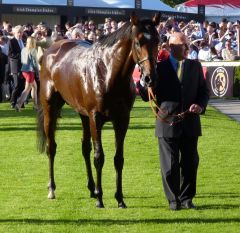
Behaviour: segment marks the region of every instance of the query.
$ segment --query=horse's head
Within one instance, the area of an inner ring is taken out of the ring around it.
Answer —
[[[159,23],[160,19],[160,15],[159,13],[154,16],[152,20],[144,20],[140,21],[136,15],[132,12],[131,18],[133,37],[132,49],[134,61],[137,63],[141,71],[142,78],[148,86],[153,86],[154,81],[156,78],[156,61],[158,49],[159,37],[159,33],[157,32],[156,27]]]

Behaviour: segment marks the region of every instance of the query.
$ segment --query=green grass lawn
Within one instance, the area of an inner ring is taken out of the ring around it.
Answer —
[[[18,113],[10,109],[7,103],[0,104],[0,232],[25,232],[37,233],[62,232],[66,233],[83,232],[115,232],[127,233],[148,232],[184,232],[235,233],[240,232],[240,154],[239,150],[240,134],[240,124],[217,112],[209,106],[206,115],[202,117],[203,135],[200,139],[199,144],[200,164],[199,169],[197,195],[193,202],[198,206],[198,210],[183,210],[176,212],[169,211],[167,202],[164,196],[159,170],[158,146],[154,133],[154,118],[148,104],[137,99],[131,115],[131,120],[125,143],[125,162],[123,174],[123,191],[128,209],[118,209],[114,198],[115,188],[115,174],[113,162],[114,150],[114,135],[111,124],[106,124],[103,133],[103,143],[105,154],[105,161],[103,172],[104,209],[95,209],[95,200],[89,198],[89,193],[86,187],[86,173],[85,166],[81,152],[81,124],[78,115],[67,106],[63,110],[56,137],[58,145],[55,167],[56,191],[57,200],[47,200],[48,166],[48,160],[46,155],[39,154],[36,150],[36,131],[35,118],[31,102],[22,112]]]

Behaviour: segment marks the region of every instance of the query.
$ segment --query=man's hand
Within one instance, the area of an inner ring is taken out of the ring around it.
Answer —
[[[201,114],[202,110],[203,110],[200,106],[196,104],[192,104],[189,109],[190,112],[198,114]]]

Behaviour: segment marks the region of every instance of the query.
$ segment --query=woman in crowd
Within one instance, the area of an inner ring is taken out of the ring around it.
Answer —
[[[22,74],[26,81],[25,84],[25,88],[20,97],[18,98],[17,103],[15,106],[16,111],[20,111],[20,107],[26,99],[32,88],[33,108],[37,110],[37,85],[35,79],[38,74],[37,52],[36,47],[36,39],[32,37],[28,37],[27,40],[26,45],[27,46],[22,49],[21,53],[21,57],[22,69],[21,67]]]

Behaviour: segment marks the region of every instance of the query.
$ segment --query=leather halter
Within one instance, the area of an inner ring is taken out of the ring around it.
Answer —
[[[151,88],[148,88],[148,96],[150,105],[153,113],[156,117],[158,119],[162,122],[169,124],[171,126],[172,126],[182,121],[183,121],[186,116],[186,115],[190,113],[189,110],[187,110],[178,114],[174,115],[173,114],[169,114],[158,106],[157,102]],[[166,115],[166,118],[162,118],[158,113]],[[169,117],[172,117],[177,119],[170,120],[172,121],[166,119]],[[155,104],[155,108],[159,111],[158,112],[157,114],[154,108],[153,103]]]
[[[137,57],[137,63],[139,66],[140,68],[141,66],[141,65],[143,62],[148,60],[151,61],[152,59],[152,58],[148,56],[146,57],[141,60],[140,61]]]
[[[148,60],[151,61],[155,59],[151,58],[153,57],[147,56],[140,60],[138,56],[137,49],[135,44],[135,42],[133,46],[135,51],[136,57],[136,63],[139,67],[141,70],[141,75],[143,73],[143,69],[144,69],[142,65],[142,63]]]

